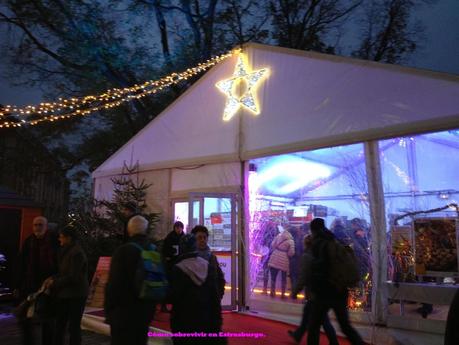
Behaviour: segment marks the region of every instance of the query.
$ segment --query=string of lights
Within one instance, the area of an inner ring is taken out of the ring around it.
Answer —
[[[45,122],[53,122],[78,116],[85,116],[100,110],[117,107],[124,103],[154,94],[166,88],[186,80],[206,70],[238,52],[240,50],[234,50],[212,58],[203,63],[179,73],[175,72],[158,80],[150,80],[143,83],[121,89],[115,88],[107,90],[103,93],[96,95],[89,95],[84,97],[64,99],[59,98],[58,102],[44,103],[22,107],[7,105],[0,109],[0,128],[17,127],[28,125],[35,125]]]

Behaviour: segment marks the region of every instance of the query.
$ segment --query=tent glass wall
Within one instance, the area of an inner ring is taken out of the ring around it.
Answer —
[[[459,131],[440,132],[386,140],[379,143],[380,157],[387,220],[389,300],[389,314],[415,318],[445,319],[450,296],[455,290],[447,283],[453,283],[458,277],[457,231],[458,211],[455,205],[459,200]]]
[[[324,218],[327,226],[339,240],[354,247],[360,263],[362,282],[360,286],[352,291],[349,300],[349,307],[353,310],[369,311],[371,307],[371,289],[370,218],[367,195],[367,183],[363,143],[255,159],[250,161],[248,177],[250,261],[250,293],[252,299],[283,302],[292,301],[287,299],[298,278],[304,236],[309,234],[309,223],[315,217]]]

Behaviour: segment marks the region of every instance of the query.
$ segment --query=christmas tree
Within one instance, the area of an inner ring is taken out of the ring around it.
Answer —
[[[139,180],[138,171],[138,165],[131,168],[125,166],[120,176],[112,178],[113,186],[113,196],[111,200],[102,200],[92,199],[79,206],[77,211],[70,215],[70,226],[74,227],[79,234],[81,243],[88,257],[91,277],[94,271],[100,256],[112,256],[113,252],[125,241],[124,232],[127,220],[125,216],[122,212],[122,208],[127,204],[135,205],[136,213],[141,215],[147,219],[149,223],[148,235],[153,239],[156,226],[159,220],[160,214],[147,211],[148,207],[146,201],[147,192],[151,184],[147,184],[144,180]]]

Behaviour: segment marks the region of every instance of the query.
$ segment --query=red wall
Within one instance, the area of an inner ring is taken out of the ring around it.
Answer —
[[[20,245],[21,247],[23,242],[31,233],[32,235],[32,223],[34,218],[42,215],[42,209],[40,208],[28,208],[18,207],[6,205],[0,205],[0,208],[17,209],[22,209],[21,226],[20,241]]]

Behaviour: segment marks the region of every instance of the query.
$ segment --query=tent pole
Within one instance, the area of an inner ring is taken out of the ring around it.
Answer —
[[[386,325],[388,305],[387,290],[385,284],[387,277],[387,248],[386,229],[385,206],[384,193],[382,179],[378,141],[369,141],[364,143],[365,152],[366,170],[371,221],[372,249],[372,267],[373,271],[372,280],[372,312],[374,323],[380,325]]]

